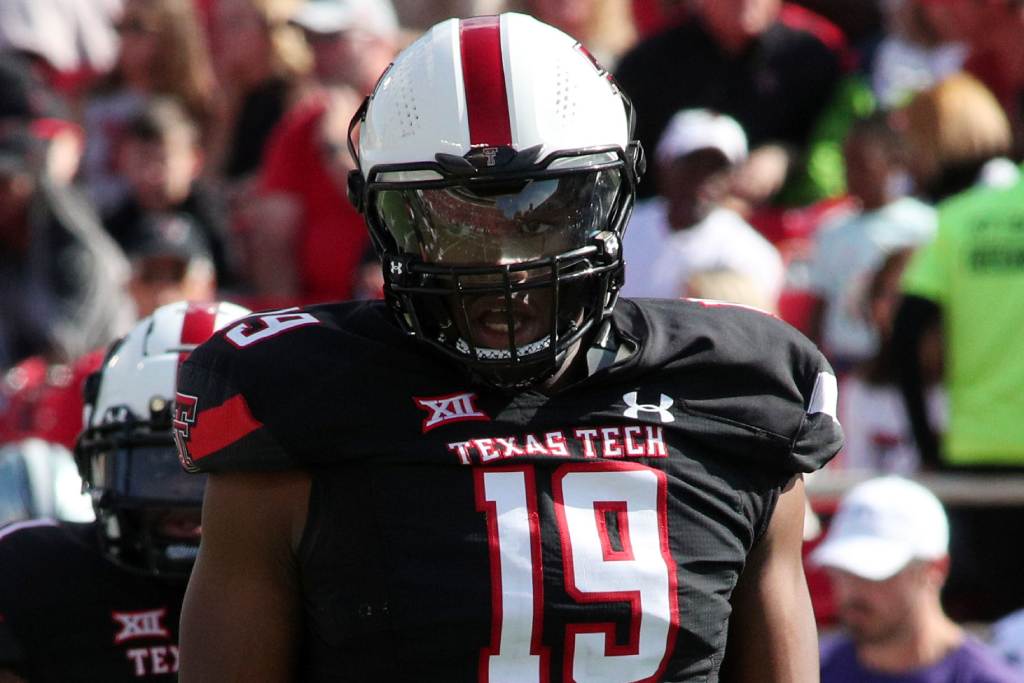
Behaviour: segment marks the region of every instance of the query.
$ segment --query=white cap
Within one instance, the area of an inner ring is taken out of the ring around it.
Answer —
[[[716,113],[706,109],[690,109],[677,112],[668,123],[658,143],[656,150],[656,157],[659,162],[665,163],[701,149],[715,149],[721,152],[733,166],[746,160],[748,152],[747,138],[743,129],[737,121],[728,115]]]
[[[398,23],[396,14],[390,0],[307,0],[300,5],[291,19],[292,23],[313,33],[328,34],[341,32],[356,28],[376,36],[391,37],[398,32]]]
[[[932,560],[947,556],[949,529],[946,514],[939,500],[926,488],[912,481],[896,476],[886,476],[867,481],[856,486],[844,497],[821,545],[812,552],[809,559],[813,564],[843,570],[868,580],[881,581],[893,576],[914,559]]]

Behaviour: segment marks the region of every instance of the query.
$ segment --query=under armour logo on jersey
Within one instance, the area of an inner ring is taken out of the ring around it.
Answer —
[[[641,404],[637,402],[637,391],[624,394],[622,398],[628,407],[624,411],[623,415],[633,419],[638,419],[641,412],[652,413],[658,413],[661,423],[669,423],[674,421],[674,417],[669,409],[674,403],[673,399],[664,394],[660,394],[660,404]]]
[[[465,421],[489,421],[490,417],[475,406],[476,394],[469,392],[436,397],[412,397],[418,408],[428,411],[428,416],[423,420],[422,427],[423,434],[444,424]]]
[[[114,639],[114,643],[118,644],[131,639],[158,637],[167,638],[170,634],[162,623],[167,611],[165,607],[160,609],[135,612],[112,612],[111,616],[120,626],[120,630]]]

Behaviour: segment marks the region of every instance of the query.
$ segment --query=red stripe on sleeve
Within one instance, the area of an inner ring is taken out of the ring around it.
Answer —
[[[500,20],[495,16],[460,19],[460,34],[462,69],[470,133],[470,145],[475,146],[512,146],[510,118],[501,47]]]
[[[193,461],[197,461],[234,443],[263,425],[253,417],[245,400],[241,395],[236,395],[219,406],[202,411],[198,414],[192,427],[189,442],[189,451]]]

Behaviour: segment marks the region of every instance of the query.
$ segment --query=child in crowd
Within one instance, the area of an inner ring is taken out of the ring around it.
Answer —
[[[844,381],[841,390],[841,417],[844,428],[845,442],[841,463],[847,469],[910,475],[920,469],[920,461],[898,384],[890,340],[893,318],[900,294],[900,277],[912,253],[912,249],[901,249],[890,254],[870,279],[863,313],[878,332],[879,344],[874,355],[855,369]],[[946,412],[945,395],[941,389],[942,359],[942,337],[940,328],[936,326],[927,334],[927,343],[922,345],[923,362],[928,372],[930,422],[937,427],[944,426]]]
[[[225,213],[221,204],[200,178],[204,160],[198,128],[195,123],[175,100],[168,98],[154,98],[127,124],[120,154],[120,167],[129,187],[129,192],[105,222],[108,232],[125,248],[148,231],[145,224],[153,215],[176,214],[188,220],[206,245],[215,266],[217,278],[222,286],[231,286],[233,269],[227,237]]]
[[[848,190],[859,206],[827,223],[818,231],[809,268],[809,287],[815,298],[811,314],[810,335],[821,347],[837,371],[846,371],[871,357],[878,348],[877,328],[864,314],[861,304],[871,276],[888,254],[903,248],[916,246],[930,239],[936,230],[935,209],[908,195],[911,189],[908,171],[908,161],[902,139],[881,113],[855,122],[848,134],[844,147]]]

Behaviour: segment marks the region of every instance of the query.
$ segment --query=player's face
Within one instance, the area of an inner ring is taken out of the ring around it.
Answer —
[[[378,209],[406,252],[417,253],[424,263],[453,273],[434,276],[441,286],[453,292],[446,300],[447,312],[462,338],[478,349],[508,349],[511,341],[517,349],[552,335],[555,273],[548,259],[590,245],[595,234],[605,229],[619,188],[620,176],[614,171],[591,171],[553,178],[491,183],[484,186],[381,192],[377,200]],[[579,286],[563,283],[558,288],[559,329],[582,316]],[[476,267],[490,272],[473,273]]]
[[[520,347],[542,339],[551,333],[552,291],[544,286],[537,289],[513,292],[510,298],[500,294],[469,295],[462,301],[454,297],[449,302],[450,312],[463,335],[471,338],[475,346],[486,348],[503,348],[509,346],[509,335],[511,331],[515,346]],[[516,274],[511,278],[514,284],[528,283],[532,280],[545,280],[550,278],[550,269],[546,273],[526,274]],[[501,278],[481,275],[475,282],[468,278],[472,284],[484,284],[501,285]]]
[[[197,508],[189,508],[185,509],[167,509],[153,512],[153,527],[158,535],[166,539],[188,541],[194,541],[199,539],[201,530],[201,511]]]
[[[913,562],[893,576],[883,581],[871,581],[841,570],[829,570],[829,575],[835,595],[840,619],[855,642],[866,644],[881,644],[905,637],[914,626],[913,616],[925,594],[925,569],[921,564]]]

